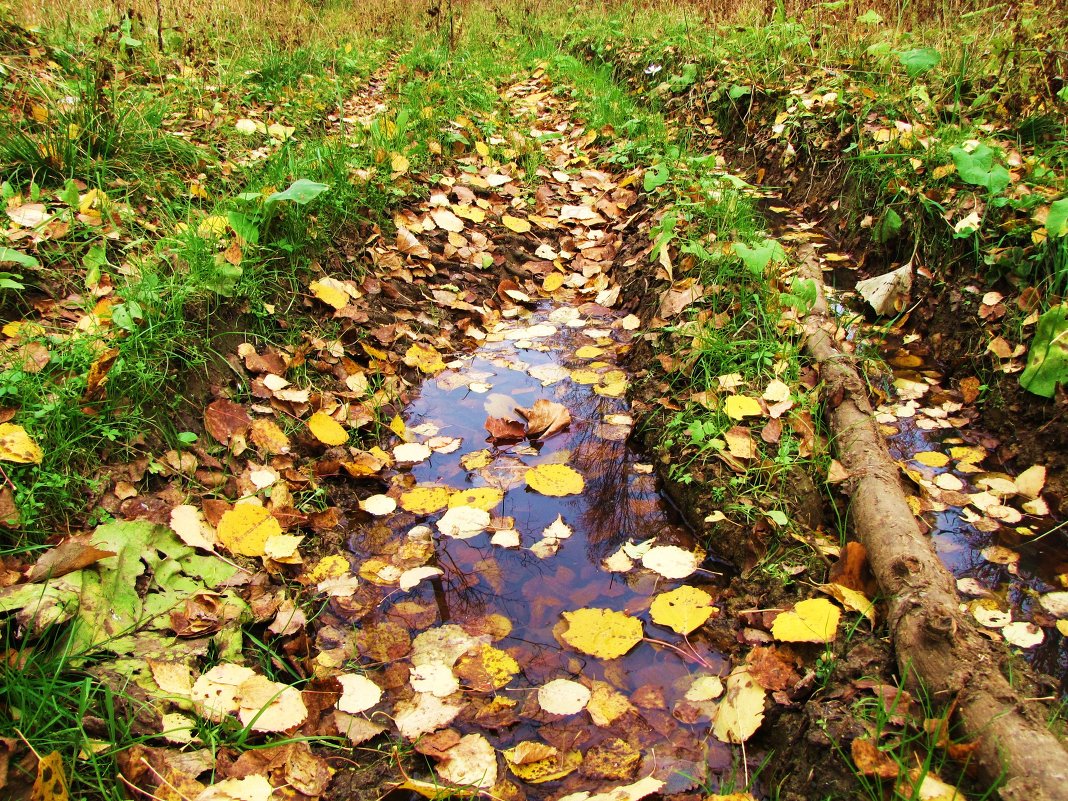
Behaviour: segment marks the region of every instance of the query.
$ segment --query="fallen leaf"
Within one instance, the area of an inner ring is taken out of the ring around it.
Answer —
[[[581,474],[566,465],[558,464],[545,464],[527,470],[525,477],[527,485],[532,489],[544,495],[558,497],[582,493],[585,486],[584,480]]]
[[[345,284],[331,277],[325,277],[309,284],[309,288],[316,298],[337,310],[342,309],[349,305],[352,299]]]
[[[858,281],[856,285],[857,291],[871,306],[879,316],[893,316],[904,310],[912,284],[912,266],[911,262],[883,275]]]
[[[700,560],[697,554],[677,546],[670,545],[650,547],[641,557],[643,566],[669,579],[681,579],[690,576],[698,569]]]
[[[495,749],[483,735],[474,733],[463,736],[457,745],[447,751],[436,767],[438,776],[453,785],[487,788],[493,787],[497,781],[498,768]]]
[[[804,642],[825,643],[830,642],[835,638],[840,615],[839,608],[824,598],[814,598],[798,602],[792,611],[784,612],[777,615],[772,625],[772,635],[778,640],[788,642]]]
[[[734,669],[727,679],[725,696],[717,707],[713,727],[713,735],[722,742],[739,744],[745,742],[760,726],[764,717],[765,690],[750,676],[746,667],[741,666]]]
[[[268,509],[254,504],[241,503],[224,513],[219,523],[217,533],[219,542],[231,552],[247,556],[259,557],[263,556],[266,542],[270,537],[282,534],[281,526]]]
[[[758,400],[747,396],[739,395],[728,395],[724,404],[724,411],[731,419],[738,420],[751,416],[759,416],[763,414],[763,410]]]
[[[336,703],[337,709],[343,712],[354,714],[363,712],[375,706],[381,700],[382,690],[377,684],[362,674],[342,674],[335,677],[342,687],[342,694]]]
[[[55,579],[94,564],[104,558],[115,556],[117,552],[98,549],[86,542],[75,540],[68,540],[47,551],[40,557],[27,574],[27,581],[34,582],[48,578]]]
[[[237,692],[239,720],[253,731],[268,732],[285,731],[301,724],[307,719],[308,711],[301,694],[296,688],[271,680],[264,676],[255,675],[241,684]]]
[[[325,445],[332,446],[343,445],[349,441],[349,433],[340,424],[327,414],[320,411],[312,415],[307,424],[309,429],[315,438]]]
[[[528,220],[505,214],[501,217],[502,224],[509,229],[517,233],[525,233],[530,231],[532,226]]]
[[[219,399],[209,404],[205,411],[204,420],[205,428],[209,434],[221,444],[229,444],[233,438],[243,435],[248,431],[251,424],[251,419],[243,406],[227,399]]]
[[[674,590],[657,595],[653,600],[650,609],[652,620],[656,623],[670,628],[679,634],[686,635],[695,630],[707,621],[716,610],[712,605],[712,597],[702,590],[688,586],[682,586]]]
[[[613,659],[626,653],[644,637],[641,621],[622,612],[598,608],[588,608],[562,613],[568,624],[567,630],[560,635],[565,642],[580,651],[604,659]]]
[[[10,423],[1,423],[0,428],[0,460],[23,464],[40,464],[44,455],[42,449],[28,434],[22,426]]]
[[[490,516],[487,511],[469,506],[458,506],[449,509],[437,522],[437,526],[443,535],[456,539],[469,539],[481,533],[489,526]]]
[[[591,691],[583,685],[567,679],[554,679],[538,689],[538,702],[542,709],[551,714],[565,716],[576,714],[584,709],[591,697]]]
[[[544,440],[559,432],[569,428],[571,421],[571,416],[567,407],[559,403],[539,398],[531,408],[516,407],[516,411],[527,420],[526,435],[532,440]]]

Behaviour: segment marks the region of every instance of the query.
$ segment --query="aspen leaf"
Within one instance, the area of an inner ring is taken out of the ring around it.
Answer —
[[[626,653],[644,638],[641,621],[622,612],[598,608],[586,608],[562,613],[569,626],[561,635],[564,641],[581,652],[604,659],[613,659]]]
[[[861,613],[874,625],[875,621],[875,608],[873,602],[862,593],[838,583],[830,583],[819,588],[841,603],[846,610]]]
[[[524,782],[531,784],[539,784],[560,779],[575,771],[582,763],[583,757],[581,751],[575,750],[561,753],[553,747],[551,753],[538,759],[529,758],[526,750],[521,748],[529,743],[520,743],[514,748],[502,752],[509,769]],[[532,745],[541,745],[539,742]]]
[[[525,479],[529,487],[544,495],[551,496],[564,496],[582,493],[585,483],[581,474],[566,465],[554,464],[545,464],[528,470],[525,475]]]
[[[412,589],[425,579],[443,574],[442,570],[438,568],[424,565],[406,570],[399,577],[399,586],[402,591],[408,591]]]
[[[464,506],[472,507],[489,512],[503,501],[504,494],[501,490],[491,487],[482,487],[466,490],[462,490],[452,493],[448,500],[448,508],[454,508]]]
[[[453,785],[489,788],[496,784],[498,771],[495,749],[483,735],[474,733],[463,736],[458,743],[447,751],[436,767],[438,776]]]
[[[697,554],[674,545],[654,546],[645,551],[641,558],[643,566],[669,579],[681,579],[692,575],[697,569],[699,565],[699,559]]]
[[[241,684],[238,690],[238,716],[242,723],[254,731],[267,732],[283,731],[299,725],[307,719],[308,713],[300,691],[293,687],[272,681],[264,676],[256,675]]]
[[[943,467],[949,464],[950,460],[949,456],[944,453],[936,451],[919,452],[913,455],[913,461],[926,466],[934,468],[938,468]]]
[[[447,487],[430,486],[416,487],[400,495],[399,504],[404,510],[421,515],[429,515],[441,510],[447,506],[452,493]]]
[[[28,434],[22,426],[10,423],[2,423],[0,427],[0,461],[7,461],[22,464],[39,464],[43,458],[43,451],[40,447]]]
[[[755,681],[746,668],[740,667],[733,670],[726,682],[726,693],[717,708],[712,732],[716,738],[723,742],[739,744],[746,741],[759,727],[764,717],[765,690]]]
[[[758,416],[763,414],[763,410],[759,402],[755,399],[747,396],[739,395],[730,395],[726,398],[724,408],[727,415],[732,419],[739,420],[749,416]]]
[[[553,272],[545,276],[542,283],[542,289],[547,293],[551,293],[563,286],[566,280],[564,275],[557,272]]]
[[[391,160],[391,169],[394,174],[404,174],[408,172],[410,165],[409,160],[402,154],[397,153],[392,155]]]
[[[404,364],[419,369],[422,373],[433,376],[445,370],[446,366],[439,351],[432,346],[415,343],[408,348],[403,357]]]
[[[528,220],[505,214],[501,217],[502,223],[509,229],[517,233],[525,233],[531,231],[531,224]]]
[[[710,618],[716,610],[712,605],[712,597],[702,590],[688,586],[682,586],[674,590],[657,595],[653,600],[650,609],[652,620],[657,624],[669,627],[677,633],[685,635],[695,630]]]
[[[591,697],[591,691],[583,685],[567,679],[554,679],[538,689],[538,702],[542,709],[550,714],[566,716],[576,714],[584,709]]]
[[[34,782],[30,798],[34,801],[68,801],[69,797],[68,783],[66,777],[62,757],[58,751],[54,751],[49,754],[40,758],[37,767],[37,776]]]
[[[464,227],[464,222],[450,210],[446,208],[439,208],[431,211],[430,215],[436,225],[445,231],[457,233],[463,231]]]
[[[839,608],[824,598],[812,598],[797,603],[792,611],[780,613],[775,619],[772,626],[772,634],[775,639],[786,642],[803,642],[824,643],[831,642],[835,637],[840,616]]]
[[[413,464],[421,462],[429,458],[432,452],[430,448],[425,444],[412,442],[398,445],[393,449],[393,456],[397,463],[409,464]]]
[[[264,548],[268,538],[282,534],[281,526],[268,509],[254,504],[242,503],[222,515],[217,531],[218,541],[232,553],[248,556],[260,557],[264,555]]]
[[[336,704],[337,709],[343,712],[354,714],[363,712],[373,707],[381,700],[382,690],[377,684],[361,674],[343,674],[336,677],[342,688],[342,694]]]
[[[459,689],[459,682],[451,668],[439,662],[433,662],[413,667],[410,674],[410,684],[417,693],[429,693],[441,698],[447,697]]]
[[[345,444],[349,438],[349,434],[340,424],[327,414],[323,412],[316,412],[308,421],[307,425],[312,434],[322,443],[329,446],[335,446]]]
[[[324,303],[338,310],[345,308],[349,304],[351,297],[343,283],[333,278],[325,277],[309,284],[309,288],[314,296]]]
[[[391,513],[397,508],[397,503],[392,497],[382,494],[377,494],[368,497],[360,502],[360,505],[363,510],[374,516],[383,516]]]
[[[437,526],[443,535],[456,539],[468,539],[479,534],[487,528],[490,522],[490,516],[487,511],[469,506],[457,506],[449,509],[437,522]]]

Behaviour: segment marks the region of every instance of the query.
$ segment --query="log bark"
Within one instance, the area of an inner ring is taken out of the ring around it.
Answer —
[[[800,250],[802,277],[816,281],[818,300],[804,320],[806,350],[819,366],[828,416],[838,457],[849,473],[850,511],[857,538],[866,548],[871,566],[888,607],[888,620],[901,676],[921,681],[933,699],[945,705],[955,701],[956,715],[968,737],[980,741],[975,754],[984,777],[991,782],[1006,779],[999,792],[1004,801],[1064,801],[1068,796],[1068,754],[1063,743],[1047,729],[1045,704],[1021,697],[1002,674],[1003,647],[983,637],[961,610],[954,580],[918,526],[902,489],[900,474],[875,423],[866,385],[848,356],[839,349],[834,335],[838,325],[828,309],[820,269],[809,246]]]

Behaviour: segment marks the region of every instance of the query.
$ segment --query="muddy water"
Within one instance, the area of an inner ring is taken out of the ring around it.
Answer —
[[[496,693],[518,701],[519,718],[511,725],[484,730],[464,712],[453,726],[463,732],[484,733],[496,749],[505,749],[525,740],[573,743],[585,752],[618,739],[642,746],[639,759],[618,770],[581,769],[563,782],[570,789],[595,789],[652,774],[678,792],[707,774],[724,770],[731,762],[730,748],[709,736],[709,706],[691,705],[683,698],[698,676],[726,676],[730,664],[706,644],[699,630],[685,638],[652,622],[648,611],[652,596],[686,583],[717,596],[719,575],[703,568],[683,581],[671,581],[639,565],[624,573],[608,571],[601,563],[625,544],[649,541],[697,550],[691,535],[659,495],[652,470],[629,445],[630,424],[621,373],[614,362],[631,337],[609,310],[591,304],[574,309],[543,304],[525,319],[512,320],[474,352],[455,359],[446,371],[428,379],[402,415],[417,442],[459,437],[460,447],[393,474],[394,496],[407,487],[437,485],[459,491],[493,486],[505,494],[492,511],[491,530],[468,539],[450,538],[435,530],[435,555],[429,563],[444,572],[407,593],[390,593],[370,621],[393,618],[392,607],[401,602],[434,611],[418,623],[422,630],[453,623],[465,626],[498,614],[509,620],[511,632],[492,644],[517,659],[521,672]],[[590,607],[623,611],[642,620],[646,639],[620,658],[606,660],[582,654],[559,639],[562,612]],[[535,688],[557,678],[606,683],[633,701],[632,711],[605,726],[591,726],[585,713],[562,720],[541,713],[530,702]],[[490,443],[485,425],[488,417],[522,420],[515,407],[531,407],[539,398],[563,404],[571,414],[570,428],[541,442]],[[530,467],[564,463],[582,474],[586,487],[578,494],[552,498],[529,489],[523,476]],[[420,516],[398,510],[384,520],[399,542],[413,525],[433,525],[442,513]],[[572,531],[551,554],[538,546],[546,529],[560,521]],[[370,530],[353,538],[352,548],[359,558],[373,557],[383,544]],[[509,548],[491,544],[492,529],[511,523],[520,534],[521,546]],[[562,784],[557,781],[523,787],[533,799]],[[480,454],[487,465],[470,469],[463,466]]]

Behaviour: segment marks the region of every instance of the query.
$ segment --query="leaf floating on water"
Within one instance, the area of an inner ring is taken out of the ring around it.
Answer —
[[[738,744],[745,742],[760,726],[764,717],[765,690],[756,682],[745,667],[737,667],[729,676],[726,683],[726,694],[718,706],[713,725],[713,735],[722,742]]]
[[[432,376],[444,371],[446,367],[441,355],[433,346],[415,343],[410,346],[404,355],[403,360],[408,366],[415,367],[425,374]]]
[[[568,466],[557,464],[546,464],[527,470],[525,477],[528,487],[544,495],[558,497],[582,493],[585,485],[582,475]]]
[[[592,795],[585,791],[575,793],[562,797],[557,801],[637,801],[661,790],[664,786],[665,782],[651,776],[647,776],[629,785],[620,786],[605,792]]]
[[[716,609],[712,604],[712,597],[702,590],[688,586],[683,586],[674,590],[658,595],[654,598],[650,607],[650,613],[654,622],[670,628],[679,634],[687,635],[702,625],[715,613]]]
[[[423,515],[428,515],[439,511],[447,506],[452,492],[447,487],[431,486],[417,487],[402,493],[398,502],[401,508],[414,514]]]
[[[699,568],[700,558],[697,554],[677,546],[670,545],[650,547],[641,557],[643,566],[669,579],[683,579],[693,574]]]
[[[451,668],[439,662],[433,662],[422,665],[413,666],[410,676],[410,684],[417,693],[430,693],[440,698],[448,697],[459,689],[459,681]]]
[[[426,444],[414,443],[403,443],[396,446],[393,450],[393,456],[398,464],[415,464],[424,461],[429,458],[432,452]]]
[[[397,501],[388,495],[380,494],[376,494],[368,497],[360,502],[360,507],[365,511],[374,516],[384,516],[390,514],[397,508]]]
[[[443,535],[457,539],[468,539],[478,535],[488,527],[490,522],[490,516],[487,511],[469,506],[457,506],[449,509],[437,522],[437,526]]]
[[[501,443],[520,442],[526,435],[526,426],[521,422],[498,417],[488,417],[485,423],[485,428],[489,432],[492,443]]]
[[[604,659],[613,659],[623,655],[641,641],[644,635],[641,621],[622,612],[599,608],[588,608],[562,613],[568,624],[568,629],[560,635],[571,646],[584,653]]]
[[[527,420],[526,436],[533,440],[544,440],[559,432],[569,428],[571,421],[571,416],[567,407],[559,403],[539,398],[531,408],[516,407],[516,411]]]
[[[461,506],[469,506],[489,512],[503,501],[504,494],[501,490],[491,487],[482,487],[473,489],[456,491],[450,495],[448,502],[448,508],[455,508]]]
[[[436,576],[443,575],[443,571],[438,568],[430,566],[421,566],[406,570],[399,576],[399,586],[402,591],[408,591],[414,588],[425,579]]]
[[[840,617],[840,609],[826,599],[814,598],[798,602],[792,611],[780,613],[775,619],[772,626],[772,634],[776,640],[786,642],[802,642],[825,643],[831,642],[835,638]]]
[[[1002,636],[1011,644],[1024,649],[1036,647],[1044,641],[1044,633],[1042,629],[1029,622],[1012,622],[1001,629]]]
[[[554,679],[538,689],[538,702],[542,709],[551,714],[565,716],[576,714],[584,709],[591,697],[591,691],[583,685],[567,679]]]
[[[439,698],[430,693],[418,693],[411,699],[399,702],[394,710],[394,721],[401,734],[408,740],[412,740],[446,726],[454,720],[463,707],[458,703]]]
[[[575,750],[561,753],[556,748],[539,743],[521,742],[514,748],[502,752],[507,765],[513,774],[525,782],[532,784],[539,784],[560,779],[572,773],[582,764],[583,758],[581,751]],[[552,748],[545,756],[535,757],[545,752],[544,748]]]

